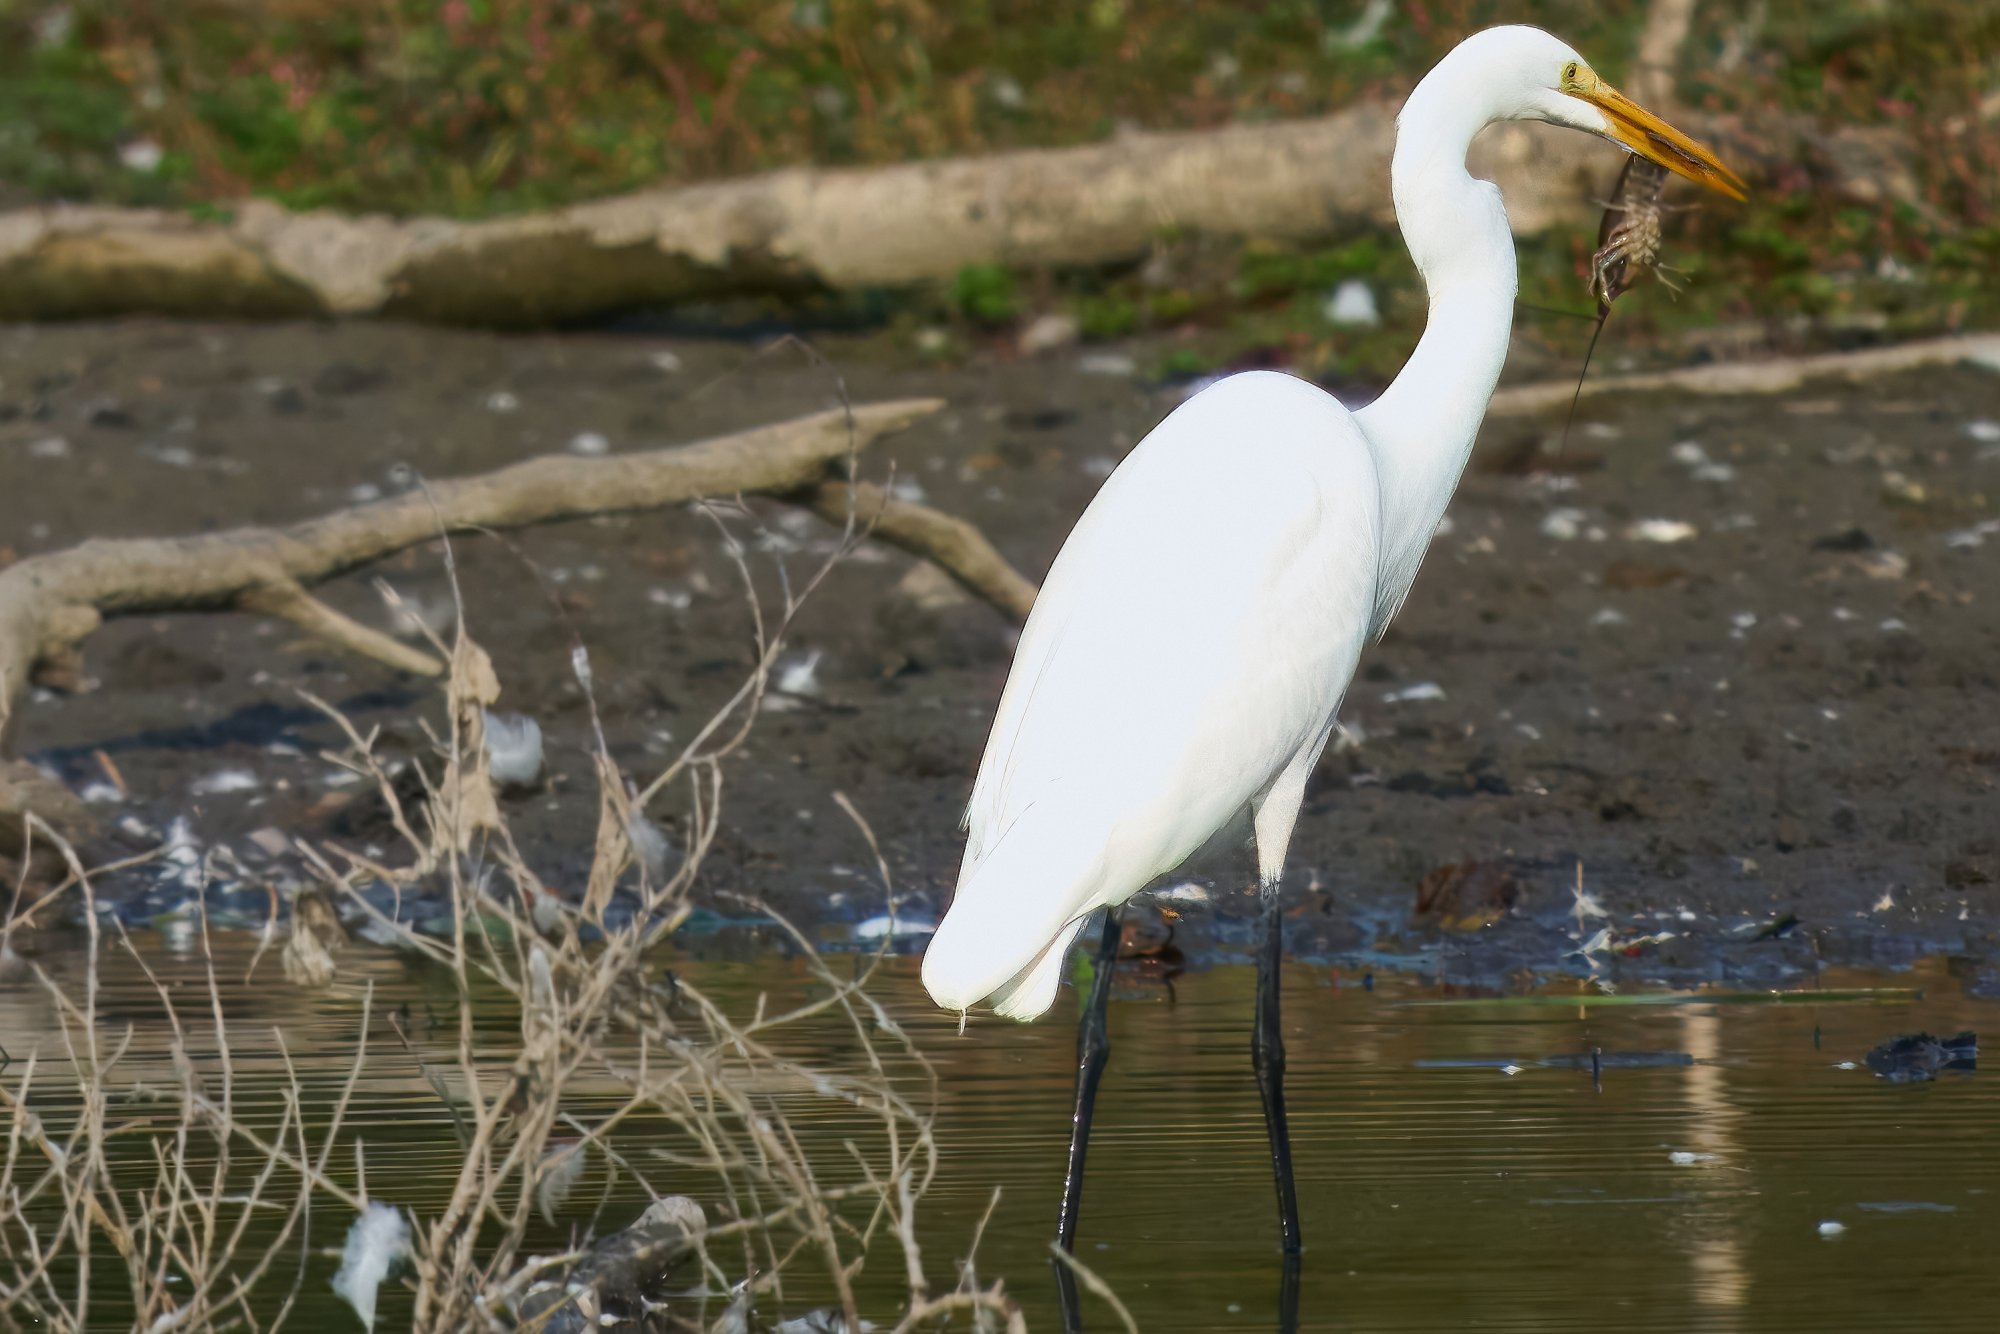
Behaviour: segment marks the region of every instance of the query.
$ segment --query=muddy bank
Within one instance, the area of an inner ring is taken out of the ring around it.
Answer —
[[[1524,968],[1753,981],[1797,974],[1819,960],[1888,962],[1945,951],[1992,985],[2000,911],[2000,524],[2000,377],[1965,369],[1765,398],[1590,401],[1556,471],[1533,469],[1549,423],[1494,422],[1401,619],[1365,661],[1300,823],[1288,882],[1297,950],[1348,967],[1408,967],[1454,980],[1495,981]],[[698,438],[832,403],[826,374],[734,344],[613,335],[511,338],[384,326],[121,324],[0,332],[0,545],[18,556],[99,535],[159,534],[296,518],[401,484],[400,465],[449,476],[565,447],[623,449]],[[872,823],[913,918],[942,909],[957,865],[959,816],[1007,663],[1010,626],[884,551],[869,550],[837,572],[801,615],[786,666],[805,668],[729,770],[724,844],[706,867],[706,889],[763,895],[838,939],[882,906],[863,844],[829,799],[843,790]],[[93,802],[115,850],[184,824],[183,866],[126,885],[133,917],[176,921],[203,851],[226,845],[257,875],[286,873],[257,836],[292,829],[379,843],[386,831],[320,752],[339,740],[292,688],[332,698],[394,750],[419,752],[432,686],[304,644],[288,629],[239,618],[189,616],[114,624],[90,643],[91,692],[35,696],[14,745]],[[636,773],[656,767],[734,687],[750,661],[749,616],[707,520],[680,513],[556,527],[460,548],[468,615],[506,682],[505,706],[537,716],[549,739],[550,781],[510,804],[520,837],[554,884],[581,872],[595,818],[582,698],[568,670],[571,627],[589,644],[613,751]],[[1022,569],[1038,575],[1108,469],[1184,391],[1143,382],[1103,355],[916,369],[866,344],[830,345],[856,398],[938,394],[952,404],[934,423],[879,446],[869,466],[982,527]],[[1188,869],[1179,942],[1198,959],[1240,942],[1250,862],[1230,844]],[[834,534],[814,518],[771,511],[753,542],[766,593],[778,590],[773,561],[801,573]],[[419,609],[449,607],[436,555],[416,553],[378,572]],[[377,625],[391,620],[365,574],[329,590],[336,605]],[[244,920],[262,920],[262,889],[229,891]]]

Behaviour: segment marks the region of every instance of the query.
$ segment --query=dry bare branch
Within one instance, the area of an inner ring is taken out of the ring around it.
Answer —
[[[1788,392],[1817,379],[1861,380],[1927,366],[1965,364],[2000,372],[2000,334],[1969,334],[1858,351],[1753,362],[1717,363],[1663,371],[1599,377],[1585,380],[1580,391],[1583,398],[1644,392],[1667,392],[1704,395],[1775,394]],[[1574,379],[1503,388],[1495,393],[1489,406],[1489,416],[1528,415],[1564,407],[1579,390]]]
[[[778,495],[846,522],[846,501],[821,487],[829,470],[857,449],[939,410],[938,400],[911,399],[825,412],[692,445],[602,458],[543,456],[483,475],[447,481],[282,528],[247,528],[180,538],[100,540],[29,558],[0,571],[0,730],[31,678],[79,674],[77,646],[108,617],[186,610],[236,610],[282,617],[326,641],[402,670],[435,675],[443,669],[439,659],[357,623],[323,604],[307,588],[448,532],[507,529],[591,516],[658,509],[710,497],[754,493]],[[1022,616],[1033,589],[968,524],[905,501],[876,508],[885,539],[930,558],[1009,615]]]

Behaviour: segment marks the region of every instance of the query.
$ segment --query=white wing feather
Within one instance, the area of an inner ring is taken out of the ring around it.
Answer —
[[[1097,906],[1121,902],[1190,854],[1323,735],[1346,687],[1375,612],[1380,542],[1380,494],[1369,444],[1339,402],[1304,381],[1269,372],[1230,377],[1191,399],[1158,426],[1109,478],[1062,548],[1021,637],[967,811],[968,842],[956,899],[927,952],[923,976],[938,1004],[962,1009],[997,992],[1001,1011],[1031,1018],[1053,1000],[1062,950],[1079,919]]]

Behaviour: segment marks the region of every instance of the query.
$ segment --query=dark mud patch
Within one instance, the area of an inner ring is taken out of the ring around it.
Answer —
[[[1534,472],[1521,448],[1544,424],[1494,422],[1405,611],[1359,674],[1299,825],[1288,883],[1294,948],[1348,968],[1396,967],[1481,984],[1545,970],[1752,983],[1797,976],[1823,963],[1895,964],[1938,951],[1958,957],[1977,987],[2000,987],[2000,521],[2000,377],[1968,368],[1740,401],[1650,397],[1586,403],[1572,446],[1590,469]],[[403,464],[435,477],[490,468],[597,434],[614,450],[689,440],[832,403],[826,375],[731,344],[614,335],[510,338],[380,325],[253,327],[144,322],[12,330],[0,336],[0,546],[22,555],[100,535],[175,533],[307,515],[396,486]],[[730,767],[723,842],[704,870],[704,889],[760,896],[836,937],[884,907],[865,847],[828,797],[843,790],[874,825],[911,917],[934,916],[947,902],[960,851],[957,824],[1009,658],[1010,627],[888,551],[870,550],[838,571],[800,618],[788,667],[815,655],[810,692],[782,700]],[[362,798],[321,755],[339,736],[292,692],[300,686],[338,703],[393,751],[422,749],[414,714],[430,689],[249,618],[182,616],[115,623],[90,643],[91,692],[34,697],[12,743],[84,794],[130,842],[180,826],[189,848],[230,847],[249,868],[274,867],[255,834],[291,830],[383,839]],[[460,547],[469,622],[497,659],[509,708],[536,716],[548,737],[550,777],[508,804],[520,839],[554,885],[580,873],[594,821],[584,702],[568,669],[571,628],[589,644],[611,747],[634,772],[658,765],[734,687],[750,660],[749,619],[707,522],[676,513],[567,525]],[[948,412],[873,451],[868,465],[981,526],[1022,568],[1039,573],[1107,471],[1181,392],[1089,369],[1079,357],[926,370],[834,345],[855,397],[942,394]],[[1249,860],[1227,839],[1177,880],[1178,942],[1196,962],[1245,939]],[[373,576],[434,615],[450,605],[436,553],[417,552],[333,588],[342,609],[387,624]],[[775,560],[800,571],[835,535],[811,517],[769,511],[754,543],[770,590]],[[1492,867],[1505,899],[1418,913],[1425,878],[1461,862]]]

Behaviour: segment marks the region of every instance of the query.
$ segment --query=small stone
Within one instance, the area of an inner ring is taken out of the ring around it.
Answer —
[[[541,776],[544,764],[544,745],[542,731],[536,719],[524,714],[486,711],[483,716],[484,742],[489,774],[493,782],[503,787],[524,788],[534,786]]]
[[[610,452],[610,443],[607,437],[600,433],[591,431],[577,433],[569,442],[567,448],[570,453],[587,457],[600,457]]]
[[[1375,295],[1367,283],[1359,279],[1348,279],[1338,285],[1322,308],[1326,319],[1337,327],[1356,328],[1373,328],[1381,325],[1381,318]]]
[[[1562,541],[1573,541],[1582,534],[1587,517],[1583,511],[1566,507],[1552,510],[1544,517],[1539,530],[1543,536]]]
[[[164,151],[158,143],[150,139],[143,138],[125,142],[118,148],[118,156],[121,164],[130,170],[150,175],[158,170],[164,160]]]
[[[1048,313],[1040,316],[1031,321],[1021,333],[1017,341],[1017,348],[1021,356],[1033,356],[1070,346],[1080,338],[1080,324],[1075,317],[1066,313]]]
[[[1656,518],[1639,521],[1627,527],[1623,535],[1629,540],[1665,544],[1671,544],[1691,540],[1698,535],[1698,529],[1693,525],[1684,521]]]
[[[1109,376],[1131,376],[1137,373],[1137,363],[1131,356],[1117,353],[1096,353],[1079,358],[1077,369],[1082,373]]]
[[[1693,441],[1682,441],[1671,447],[1670,456],[1674,462],[1690,468],[1696,468],[1708,463],[1710,458],[1703,446]]]
[[[1872,579],[1888,581],[1901,579],[1909,572],[1909,559],[1894,550],[1882,550],[1857,557],[1855,563],[1864,575]]]

